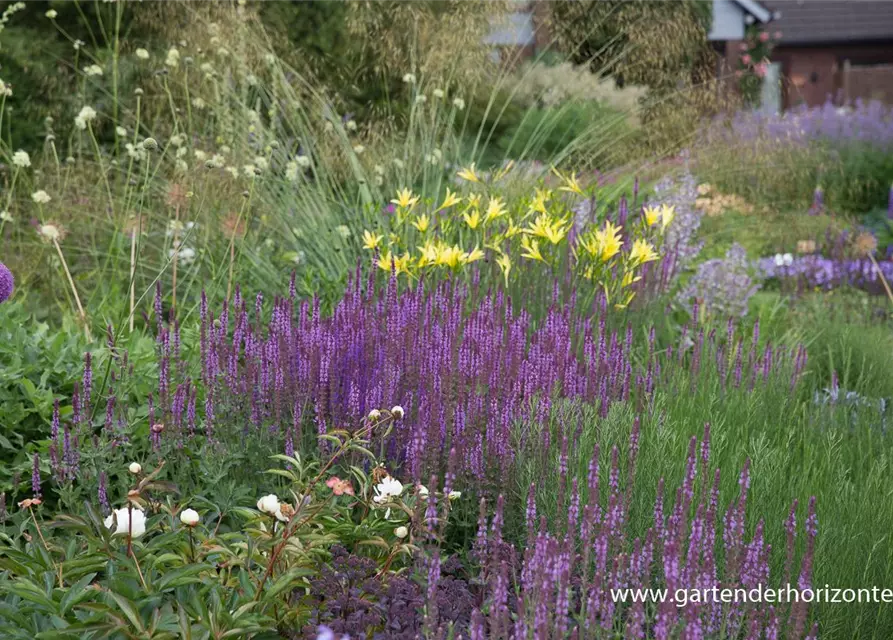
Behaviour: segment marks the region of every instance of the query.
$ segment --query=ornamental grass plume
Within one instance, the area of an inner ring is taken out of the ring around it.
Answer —
[[[14,290],[15,281],[12,272],[0,261],[0,303],[4,302],[10,298]]]

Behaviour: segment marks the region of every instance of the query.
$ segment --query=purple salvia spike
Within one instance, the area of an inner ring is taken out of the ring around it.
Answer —
[[[103,471],[99,473],[98,492],[98,501],[103,514],[109,513],[111,511],[107,491],[107,474]]]
[[[51,441],[49,447],[49,451],[51,468],[58,482],[62,481],[61,475],[62,471],[60,456],[62,450],[60,440],[60,433],[61,427],[59,407],[59,400],[55,398],[54,403],[51,426]]]
[[[154,302],[154,312],[158,335],[160,336],[163,324],[163,308],[162,303],[161,282],[156,282]]]
[[[82,398],[81,407],[85,414],[89,414],[91,405],[92,385],[93,376],[92,365],[92,355],[90,352],[86,352],[84,356],[84,370],[82,380],[82,385],[81,389],[82,393]]]

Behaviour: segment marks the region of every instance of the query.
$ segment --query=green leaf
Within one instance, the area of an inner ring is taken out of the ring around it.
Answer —
[[[266,591],[266,596],[272,598],[276,596],[289,587],[293,587],[295,583],[299,581],[298,579],[307,576],[316,575],[314,570],[303,567],[297,567],[291,569],[279,577]]]
[[[118,605],[133,626],[140,632],[145,632],[145,628],[136,606],[133,602],[114,592],[110,591],[107,593]]]
[[[93,589],[88,587],[97,574],[91,573],[84,576],[69,588],[60,601],[60,614],[64,616],[75,605],[85,600],[97,592]]]

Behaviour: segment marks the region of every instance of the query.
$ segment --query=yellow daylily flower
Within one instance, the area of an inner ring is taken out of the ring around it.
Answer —
[[[470,229],[474,230],[481,224],[482,218],[479,210],[475,209],[471,214],[467,213],[469,212],[463,213],[463,218],[466,223]]]
[[[629,255],[631,261],[633,265],[638,266],[644,263],[657,260],[659,257],[652,246],[646,241],[638,238],[634,243]]]
[[[564,237],[567,230],[564,225],[560,220],[553,220],[546,214],[539,215],[534,223],[524,230],[526,233],[547,239],[554,245],[559,243]]]
[[[491,197],[489,201],[484,221],[489,222],[506,214],[507,212],[504,202],[501,198],[497,197],[495,198]]]
[[[661,218],[662,226],[661,233],[665,232],[669,224],[671,223],[675,216],[675,206],[661,205]]]
[[[419,232],[424,233],[430,228],[431,220],[427,214],[424,214],[417,217],[415,221],[412,222],[412,224]]]
[[[377,262],[377,266],[381,269],[390,272],[392,268],[392,257],[389,251],[386,250],[381,253]]]
[[[408,209],[414,206],[419,201],[419,197],[414,195],[409,189],[404,189],[397,192],[397,198],[390,201],[393,204],[404,209]]]
[[[515,236],[523,232],[523,229],[510,220],[506,229],[504,233],[504,238],[510,238]]]
[[[372,250],[376,249],[380,244],[383,239],[383,235],[378,235],[373,233],[368,230],[364,230],[363,237],[363,245],[365,249]]]
[[[553,168],[553,171],[558,178],[564,183],[559,189],[560,191],[571,192],[582,196],[586,196],[579,184],[575,175],[569,174],[567,176],[563,176],[558,170]]]
[[[523,236],[521,240],[522,252],[522,257],[545,262],[545,260],[540,251],[538,243],[536,240],[532,240],[527,236]]]
[[[406,252],[396,260],[395,264],[398,274],[402,272],[405,273],[410,274],[409,266],[411,262],[411,258],[410,253]]]
[[[640,281],[642,277],[640,276],[635,276],[634,271],[627,271],[624,276],[621,282],[621,287],[625,288],[636,282]]]
[[[451,247],[443,246],[439,249],[436,263],[439,265],[446,266],[452,268],[457,267],[463,259],[464,253],[458,246],[455,245]]]
[[[439,209],[441,210],[446,209],[459,203],[463,200],[447,188],[445,197],[444,202],[440,205]]]
[[[606,225],[604,229],[595,231],[595,240],[597,244],[599,256],[602,262],[606,262],[618,253],[623,244],[623,241],[620,236],[620,227],[614,226],[610,221],[606,221]]]
[[[418,266],[421,268],[431,264],[436,264],[438,258],[439,248],[435,243],[428,241],[426,244],[418,248],[421,255],[418,259]]]
[[[551,190],[543,190],[536,188],[535,195],[530,207],[534,212],[543,213],[547,213],[546,203],[551,198],[552,194]]]
[[[475,261],[483,259],[485,256],[484,252],[476,246],[471,252],[467,252],[463,254],[462,260],[463,264],[468,264]]]
[[[466,196],[467,209],[480,208],[482,203],[481,194],[474,193]]]
[[[494,181],[498,181],[504,177],[513,169],[515,165],[515,161],[511,159],[505,166],[501,168],[495,173],[494,177]]]
[[[502,254],[496,259],[496,263],[502,271],[506,285],[507,285],[509,273],[512,267],[511,260],[507,254]]]
[[[458,177],[470,182],[479,183],[480,181],[479,177],[476,174],[476,170],[475,163],[473,163],[467,168],[463,168],[457,173]]]
[[[652,226],[661,219],[662,215],[660,208],[647,206],[644,209],[645,221],[648,226]]]

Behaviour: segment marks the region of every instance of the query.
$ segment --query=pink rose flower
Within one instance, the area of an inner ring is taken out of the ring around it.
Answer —
[[[759,40],[764,43],[768,41],[769,40],[769,36],[768,32],[761,32],[759,36]]]
[[[741,62],[745,65],[747,65],[751,64],[752,60],[751,56],[748,54],[744,54],[741,58]]]

